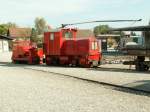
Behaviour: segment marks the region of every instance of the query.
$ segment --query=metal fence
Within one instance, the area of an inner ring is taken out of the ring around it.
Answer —
[[[102,51],[102,55],[106,55],[107,57],[107,55],[110,56],[121,56],[126,55],[121,51]]]

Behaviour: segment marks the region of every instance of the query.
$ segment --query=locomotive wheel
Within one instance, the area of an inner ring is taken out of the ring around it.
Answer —
[[[33,64],[40,64],[40,59],[41,58],[37,57],[33,59]]]
[[[83,66],[87,68],[92,68],[93,67],[92,63],[90,63]]]
[[[47,66],[50,66],[51,64],[51,58],[47,56],[45,59],[45,62]]]
[[[50,66],[52,64],[46,60],[46,65]]]
[[[72,60],[71,62],[71,66],[74,67],[79,66],[79,61],[77,60]]]
[[[141,62],[142,63],[137,63],[135,66],[137,71],[148,71],[149,69],[149,67],[143,63]]]
[[[17,60],[13,60],[12,63],[16,64],[20,64],[19,63]]]
[[[93,62],[91,62],[88,64],[88,68],[97,68],[98,66],[98,62],[97,64],[93,64]]]
[[[26,63],[30,65],[40,64],[40,58],[38,57],[33,57],[33,58],[28,60]]]
[[[60,65],[58,64],[60,63],[59,59],[55,58],[53,59],[51,60],[53,60],[52,63],[54,66]]]
[[[149,66],[145,65],[145,71],[148,71],[149,70]]]
[[[136,71],[140,71],[140,67],[139,64],[136,64],[135,67]]]
[[[16,64],[16,61],[14,60],[12,60],[12,63]]]
[[[135,69],[138,71],[146,71],[150,68],[148,66],[144,64],[145,58],[144,56],[138,56],[136,60]]]

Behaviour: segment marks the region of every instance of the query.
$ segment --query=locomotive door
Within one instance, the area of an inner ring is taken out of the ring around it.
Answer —
[[[50,53],[51,54],[53,55],[54,53],[54,33],[50,33],[50,42],[49,47],[50,51],[49,49]]]
[[[51,32],[50,35],[49,43],[50,41],[49,45],[49,49],[50,55],[60,55],[60,33],[58,32]]]

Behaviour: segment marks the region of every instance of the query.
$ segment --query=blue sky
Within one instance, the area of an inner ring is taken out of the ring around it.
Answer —
[[[13,22],[17,23],[20,27],[33,26],[34,24],[34,19],[37,17],[43,17],[46,19],[47,23],[53,27],[58,27],[60,24],[65,23],[70,23],[86,21],[93,20],[97,20],[118,19],[138,19],[140,18],[144,20],[135,24],[129,23],[109,23],[110,26],[115,27],[131,26],[136,25],[146,25],[150,19],[150,12],[149,14],[150,8],[150,0],[1,0],[1,4],[3,4],[0,8],[0,23]],[[97,25],[102,24],[108,24],[106,23],[94,23],[96,24],[80,25],[76,27],[87,28],[91,28]]]

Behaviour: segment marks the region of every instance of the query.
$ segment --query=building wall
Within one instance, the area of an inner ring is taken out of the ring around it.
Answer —
[[[105,51],[107,51],[107,39],[105,38],[97,38],[97,39],[99,43],[100,48],[100,52]]]
[[[8,52],[9,50],[9,45],[7,40],[0,39],[0,52]]]
[[[150,31],[146,31],[144,32],[143,33],[144,39],[144,43],[147,48],[150,49]]]

